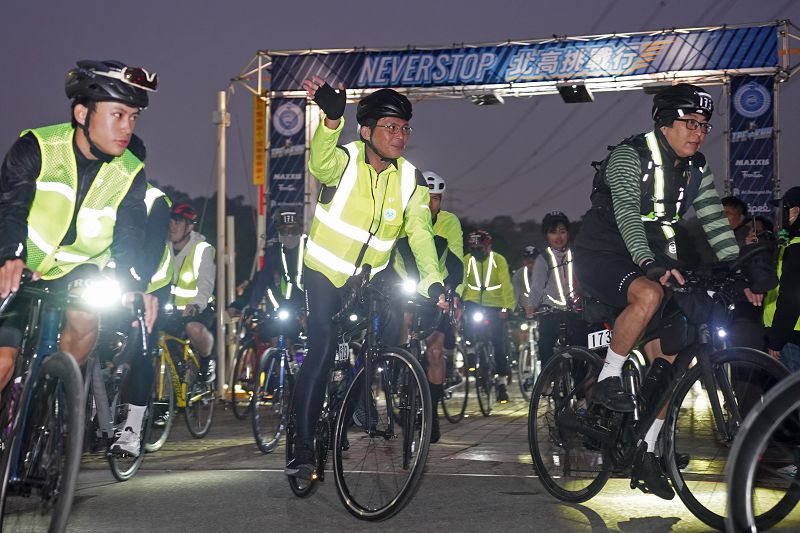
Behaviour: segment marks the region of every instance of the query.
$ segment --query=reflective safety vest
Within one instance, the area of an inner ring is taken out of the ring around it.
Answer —
[[[208,243],[204,241],[199,241],[194,244],[192,249],[184,259],[179,270],[177,282],[171,287],[171,292],[174,297],[175,305],[176,309],[182,310],[194,300],[198,293],[197,283],[204,250],[211,247],[212,255],[212,259],[215,255],[215,249]],[[213,301],[213,294],[209,300]]]
[[[472,255],[468,253],[467,268],[464,281],[465,285],[463,293],[463,300],[490,307],[513,308],[515,304],[514,296],[506,261],[501,255],[491,252],[485,260],[480,262]]]
[[[558,299],[554,298],[548,294],[546,296],[550,304],[555,306],[566,307],[568,300],[575,296],[573,269],[573,262],[571,249],[568,249],[566,254],[567,270],[567,279],[568,293],[565,294],[562,282],[560,269],[561,265],[557,261],[556,256],[548,245],[547,252],[549,270],[555,274],[556,285],[558,292]]]
[[[283,275],[280,281],[281,295],[283,299],[287,301],[291,299],[292,293],[295,286],[301,291],[303,290],[302,280],[303,270],[303,261],[305,250],[307,235],[302,235],[300,240],[294,279],[290,274],[283,244],[280,246]],[[271,303],[275,309],[279,308],[279,302],[271,288],[267,288],[267,295]]]
[[[36,191],[28,217],[28,235],[26,241],[27,265],[47,280],[60,278],[80,264],[95,264],[102,270],[111,259],[111,248],[118,208],[144,164],[128,150],[108,163],[103,164],[91,184],[78,210],[76,220],[76,239],[72,244],[62,245],[62,241],[68,231],[75,212],[78,182],[77,164],[73,147],[74,129],[69,122],[25,131],[21,135],[31,132],[37,140],[41,153],[41,169],[36,181]]]
[[[530,275],[531,269],[527,265],[523,265],[523,275],[524,289],[523,294],[525,298],[529,298],[531,289],[530,282]]]
[[[767,294],[764,300],[763,322],[766,327],[771,327],[772,325],[777,306],[777,301],[780,288],[780,281],[778,285]],[[781,246],[779,252],[777,266],[777,273],[779,280],[781,276],[783,259],[786,248],[790,246],[800,244],[800,237],[793,237],[785,246]],[[794,331],[800,331],[800,316],[794,326]]]
[[[349,162],[331,198],[326,204],[321,194],[315,213],[306,247],[305,264],[325,275],[335,287],[342,287],[351,276],[359,274],[363,264],[371,265],[373,275],[386,268],[390,259],[392,250],[404,224],[404,213],[417,185],[415,167],[403,158],[399,159],[401,179],[388,181],[377,226],[374,223],[372,178],[360,174],[369,172],[365,159],[365,155],[359,148],[359,143],[354,142],[344,146],[349,156]]]
[[[173,275],[173,257],[169,245],[165,243],[165,247],[159,267],[152,277],[145,291],[146,295],[152,293],[159,289],[164,287],[171,282]],[[145,201],[148,217],[150,214],[154,204],[157,199],[163,197],[171,208],[172,202],[164,192],[148,183]]]

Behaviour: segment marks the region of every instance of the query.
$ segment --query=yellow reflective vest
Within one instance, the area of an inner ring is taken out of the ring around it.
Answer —
[[[778,285],[768,293],[764,300],[763,322],[766,327],[771,327],[772,325],[777,306],[777,302],[780,289],[780,280],[782,272],[782,266],[785,250],[790,246],[800,244],[800,237],[794,237],[784,246],[780,246],[777,265],[777,273],[779,281]],[[794,331],[800,331],[800,316],[794,326]]]
[[[515,305],[515,300],[507,262],[501,254],[491,251],[484,260],[479,261],[469,253],[464,258],[466,268],[462,298],[466,302],[471,302],[489,307],[513,309]]]
[[[198,241],[193,244],[191,249],[182,262],[176,283],[172,286],[171,291],[173,295],[176,309],[182,310],[193,301],[198,294],[198,288],[197,283],[204,249],[210,248],[212,253],[212,259],[215,255],[215,250],[213,246],[204,241]],[[209,300],[213,301],[213,293]]]
[[[378,174],[367,162],[364,142],[358,141],[337,148],[336,143],[344,123],[342,119],[336,130],[332,130],[321,124],[317,129],[312,140],[308,166],[310,171],[322,184],[307,244],[304,265],[326,276],[334,286],[341,288],[350,277],[359,273],[363,265],[370,264],[374,275],[387,267],[398,236],[405,230],[422,278],[418,286],[419,292],[427,296],[430,285],[443,282],[434,245],[429,204],[429,190],[424,180],[418,181],[416,168],[402,157]]]
[[[152,277],[145,291],[146,294],[150,294],[167,285],[171,282],[173,275],[173,258],[169,245],[165,243],[165,247],[159,267]],[[157,199],[163,197],[169,206],[172,207],[172,202],[164,192],[148,183],[146,192],[145,201],[148,217],[150,214],[154,204]]]
[[[27,264],[30,268],[42,274],[42,279],[56,279],[65,275],[77,266],[83,264],[95,264],[102,270],[111,259],[111,247],[118,208],[144,164],[128,150],[108,163],[103,164],[92,182],[78,210],[76,218],[76,238],[74,243],[67,245],[61,244],[70,226],[76,206],[78,179],[77,166],[73,145],[74,129],[69,122],[25,131],[21,135],[31,132],[37,140],[41,153],[41,169],[36,181],[36,191],[28,217],[28,234],[26,242]]]

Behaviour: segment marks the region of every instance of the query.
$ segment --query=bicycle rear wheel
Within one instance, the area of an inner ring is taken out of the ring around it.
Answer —
[[[84,437],[84,409],[82,376],[74,359],[61,351],[45,357],[35,383],[27,383],[25,388],[32,387],[31,403],[20,407],[27,410],[28,417],[24,433],[12,436],[20,441],[21,453],[16,469],[15,480],[10,477],[11,466],[8,452],[3,455],[2,490],[0,501],[0,531],[42,531],[61,532],[65,529],[73,501]]]
[[[390,348],[380,352],[370,364],[371,373],[368,377],[362,367],[347,390],[337,419],[333,451],[335,481],[340,498],[349,512],[358,518],[373,521],[389,518],[402,509],[411,499],[419,486],[430,444],[431,418],[432,409],[427,379],[418,361],[402,349]],[[365,429],[354,423],[353,411],[358,411],[356,418]],[[365,405],[365,386],[370,405]]]
[[[520,352],[517,371],[520,390],[525,401],[530,401],[532,391],[537,375],[537,365],[536,354],[532,352],[530,346],[526,345],[524,349]]]
[[[475,372],[476,380],[476,394],[480,410],[484,417],[488,417],[492,412],[496,395],[496,388],[494,374],[494,362],[493,357],[490,357],[488,349],[486,345],[479,342],[476,346],[476,354],[478,362],[478,367]]]
[[[570,346],[553,355],[543,369],[532,391],[528,420],[529,447],[535,468],[545,489],[560,500],[574,503],[586,501],[595,495],[603,488],[611,473],[611,466],[602,444],[596,439],[576,429],[576,423],[592,427],[601,420],[587,410],[588,404],[586,395],[603,365],[603,361],[593,353],[583,348]]]
[[[135,475],[144,459],[146,445],[150,428],[150,416],[152,404],[148,403],[143,416],[141,429],[139,454],[135,457],[127,455],[112,454],[108,455],[108,459],[112,474],[120,482],[126,481]],[[126,380],[131,373],[128,367],[118,383],[108,383],[108,397],[113,399],[111,406],[111,410],[115,432],[123,430],[123,424],[127,421],[128,404],[123,397],[122,392],[125,388]]]
[[[713,528],[724,529],[725,523],[728,486],[725,474],[733,441],[746,415],[762,401],[764,394],[789,373],[784,366],[762,352],[745,348],[732,348],[711,354],[710,358],[714,379],[714,391],[722,408],[722,422],[729,437],[722,433],[717,426],[707,391],[701,380],[701,366],[697,365],[690,369],[678,385],[670,405],[664,434],[666,449],[666,467],[676,492],[687,507],[697,518]],[[687,467],[681,470],[676,466],[675,453],[691,453],[691,459]]]
[[[800,375],[796,373],[783,380],[765,396],[764,402],[755,407],[745,420],[732,449],[726,475],[729,486],[726,525],[728,531],[756,531],[769,528],[777,524],[792,511],[800,500],[800,479],[797,475],[800,461]]]
[[[315,493],[319,485],[320,479],[307,480],[292,476],[287,476],[287,480],[292,491],[297,497],[304,498],[308,497]],[[287,426],[286,445],[286,461],[287,463],[294,458],[295,451],[294,432],[294,423],[291,417]],[[323,436],[321,432],[323,422],[321,419],[318,423],[317,431],[315,435],[315,446],[319,466],[320,462],[320,451],[326,451],[321,449],[322,439],[330,439],[328,430]],[[326,420],[324,429],[327,430],[327,422]]]
[[[291,397],[290,376],[287,368],[285,375],[285,384],[280,384],[281,360],[281,355],[277,349],[271,348],[265,352],[260,362],[256,376],[256,384],[252,398],[250,411],[252,428],[256,443],[260,451],[266,454],[272,452],[277,446],[286,424],[288,401]]]
[[[172,371],[166,360],[167,355],[162,354],[155,358],[154,387],[150,404],[150,422],[144,449],[148,452],[158,451],[168,439],[176,415],[176,402],[172,379]]]
[[[240,420],[244,420],[247,416],[251,408],[253,392],[257,385],[257,372],[259,360],[256,351],[255,343],[251,338],[242,344],[237,351],[231,382],[230,390],[232,410],[235,417]]]
[[[188,429],[194,438],[204,438],[208,433],[213,419],[215,400],[215,383],[202,381],[199,375],[199,369],[193,359],[187,364],[186,381],[186,398],[185,417]]]
[[[457,423],[463,419],[469,395],[469,373],[462,353],[458,350],[453,353],[453,361],[447,361],[447,374],[445,380],[443,393],[441,401],[443,414],[450,423]]]

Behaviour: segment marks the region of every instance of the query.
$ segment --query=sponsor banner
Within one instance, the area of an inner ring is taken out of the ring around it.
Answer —
[[[305,172],[305,127],[306,99],[297,99],[274,98],[271,102],[270,143],[269,158],[269,183],[267,217],[267,239],[268,243],[277,239],[277,229],[274,216],[283,211],[296,211],[299,219],[303,219]]]
[[[412,49],[321,53],[272,56],[271,91],[300,91],[302,80],[314,75],[319,75],[333,85],[340,82],[349,88],[408,87],[430,87],[508,84],[572,79],[613,78],[683,71],[724,70],[778,66],[776,25],[758,27],[726,28],[682,31],[678,32],[578,39],[557,39],[536,43],[507,43],[490,46],[468,46],[445,49]]]
[[[266,103],[260,98],[254,95],[253,100],[253,161],[252,176],[254,185],[264,185],[266,174]]]
[[[731,101],[730,128],[730,174],[731,192],[749,205],[750,214],[769,213],[773,210],[769,203],[774,194],[774,125],[773,78],[769,76],[739,76],[732,78],[730,88]]]

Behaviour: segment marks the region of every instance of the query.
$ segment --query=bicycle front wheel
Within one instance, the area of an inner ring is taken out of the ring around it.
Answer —
[[[239,348],[237,352],[232,376],[230,389],[232,410],[235,417],[240,420],[244,420],[247,416],[250,409],[251,409],[253,392],[257,385],[257,368],[259,360],[256,351],[255,341],[251,340],[247,340]]]
[[[260,451],[266,454],[272,452],[277,446],[286,424],[288,400],[291,396],[291,392],[289,388],[289,376],[287,371],[285,381],[282,385],[280,378],[281,370],[281,354],[277,349],[271,348],[265,352],[261,360],[256,376],[257,380],[252,399],[250,411],[252,428],[256,443]]]
[[[192,359],[187,366],[186,400],[185,415],[188,430],[194,438],[202,438],[207,435],[212,422],[215,402],[215,383],[203,381],[199,375],[199,369]]]
[[[447,361],[447,370],[441,402],[443,414],[450,423],[457,423],[463,419],[469,395],[469,382],[468,378],[469,374],[467,366],[462,353],[458,350],[453,352],[453,361]]]
[[[151,406],[148,402],[142,420],[140,445],[138,455],[135,457],[128,455],[109,454],[108,459],[113,476],[120,482],[126,481],[135,475],[144,459],[145,453],[145,447],[148,440],[148,434],[150,427],[150,420]],[[122,393],[127,385],[126,381],[130,374],[130,369],[126,369],[119,384],[112,381],[107,387],[108,391],[108,397],[112,398],[111,410],[115,432],[123,430],[123,424],[127,421],[128,407]]]
[[[426,378],[421,366],[409,353],[397,348],[389,348],[381,351],[370,362],[370,375],[362,367],[348,388],[337,418],[333,454],[336,485],[340,498],[349,512],[360,519],[373,521],[389,518],[402,509],[411,499],[419,486],[429,450],[432,412],[430,394]]]
[[[595,495],[603,488],[611,473],[603,443],[592,435],[592,428],[608,425],[590,410],[587,398],[604,362],[593,353],[583,348],[570,346],[553,355],[543,369],[533,389],[529,408],[528,425],[529,446],[534,466],[545,489],[560,500],[575,503],[586,501]]]
[[[494,374],[494,362],[493,357],[490,357],[488,348],[485,344],[480,343],[476,345],[476,352],[478,363],[478,367],[475,372],[476,380],[476,394],[480,410],[484,417],[488,417],[492,412],[496,395],[496,388]]]
[[[529,401],[531,397],[531,393],[537,376],[537,367],[536,354],[532,351],[530,346],[526,345],[524,349],[520,353],[517,370],[518,374],[518,381],[521,393],[525,401]]]
[[[175,418],[176,404],[175,393],[173,389],[172,374],[170,366],[166,361],[166,356],[162,354],[155,358],[154,386],[150,404],[149,428],[145,442],[145,451],[150,452],[158,451],[168,439]]]
[[[0,502],[1,509],[0,531],[40,531],[61,532],[65,529],[73,501],[84,437],[84,409],[82,376],[74,358],[61,351],[45,357],[35,382],[25,385],[33,387],[30,404],[20,406],[28,412],[24,434],[13,435],[21,446],[21,455],[17,465],[10,465],[8,452],[4,454],[2,478],[4,482]],[[15,467],[16,475],[11,480],[10,469]]]
[[[713,374],[712,390],[707,389],[708,384],[703,383],[700,364],[691,368],[678,385],[669,408],[665,431],[666,467],[676,492],[692,514],[709,526],[724,530],[728,489],[725,473],[734,439],[746,415],[763,401],[764,394],[789,373],[786,368],[763,352],[745,348],[732,348],[710,354],[710,362]],[[675,454],[691,454],[687,468],[678,469]],[[721,408],[721,420],[713,413],[710,394],[715,394]]]

